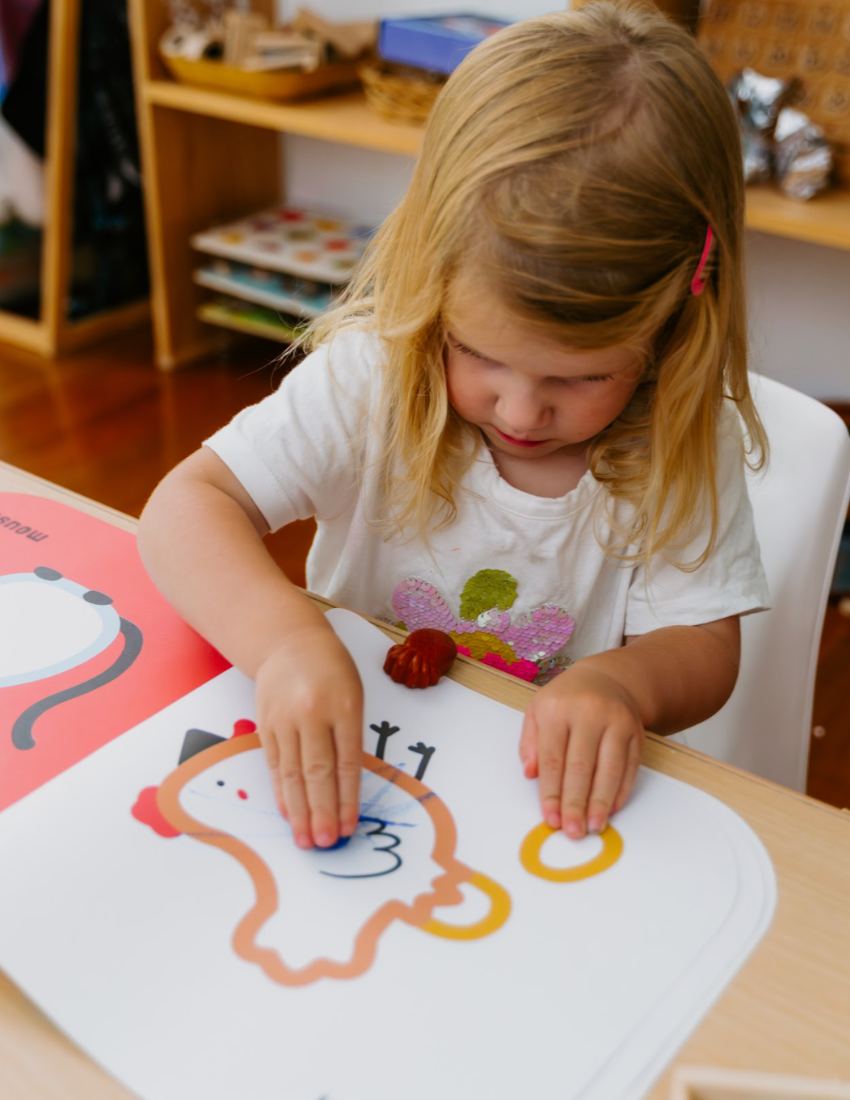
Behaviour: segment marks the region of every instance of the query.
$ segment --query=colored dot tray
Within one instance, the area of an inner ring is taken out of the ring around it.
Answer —
[[[247,264],[295,275],[303,279],[334,284],[346,283],[374,231],[374,227],[362,225],[328,214],[291,207],[283,207],[266,211],[241,220],[214,227],[194,235],[191,239],[192,246],[202,252]]]

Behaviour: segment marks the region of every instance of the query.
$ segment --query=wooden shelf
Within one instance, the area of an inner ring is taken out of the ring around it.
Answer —
[[[184,85],[165,79],[147,83],[142,92],[143,100],[149,104],[283,132],[292,133],[369,149],[413,156],[418,152],[422,136],[422,127],[411,123],[385,121],[368,107],[364,94],[358,91],[328,96],[300,103],[278,103]]]
[[[350,92],[300,104],[280,104],[180,85],[168,80],[157,80],[148,85],[144,93],[150,103],[209,116],[360,147],[413,156],[417,155],[422,139],[422,126],[384,121],[369,108],[362,92]],[[746,223],[749,228],[770,234],[850,250],[850,188],[836,189],[809,201],[798,201],[787,198],[777,187],[755,186],[747,189]]]
[[[200,306],[197,311],[197,318],[206,323],[232,330],[262,337],[285,344],[297,338],[298,332],[296,328],[283,322],[267,322],[261,319],[252,317],[237,317],[213,301]]]
[[[850,250],[850,189],[836,189],[808,201],[796,201],[788,198],[777,188],[759,186],[747,188],[746,223],[748,228],[773,235],[815,243],[841,249]]]
[[[0,341],[14,345],[41,356],[47,357],[53,354],[53,346],[48,328],[42,321],[18,315],[12,312],[0,311]]]
[[[144,93],[150,103],[209,116],[360,147],[413,156],[417,155],[422,139],[422,126],[384,121],[369,108],[362,92],[350,92],[300,104],[279,104],[180,85],[168,80],[157,80],[148,85]],[[789,199],[776,187],[758,186],[747,189],[746,223],[749,228],[774,235],[850,250],[850,189],[838,189],[806,202]]]

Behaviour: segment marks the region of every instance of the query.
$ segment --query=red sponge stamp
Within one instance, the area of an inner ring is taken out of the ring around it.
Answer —
[[[388,651],[383,668],[393,681],[411,688],[423,688],[435,685],[443,675],[449,671],[457,655],[457,647],[453,639],[446,633],[437,629],[423,628],[411,632],[403,642],[392,646]]]

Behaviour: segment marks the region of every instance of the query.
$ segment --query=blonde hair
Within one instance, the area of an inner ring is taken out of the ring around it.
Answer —
[[[451,523],[456,513],[453,490],[471,458],[467,426],[448,405],[444,368],[445,304],[454,277],[471,256],[510,311],[569,348],[652,347],[641,383],[627,408],[589,445],[588,466],[607,489],[614,540],[605,551],[631,561],[685,546],[698,508],[711,510],[711,538],[698,560],[678,565],[694,569],[706,559],[714,542],[718,512],[714,455],[724,398],[735,401],[746,430],[750,465],[758,469],[765,461],[766,439],[748,389],[742,246],[744,193],[738,128],[727,94],[689,34],[650,7],[596,0],[580,8],[514,23],[477,47],[450,77],[435,104],[407,195],[380,228],[341,304],[314,327],[313,340],[320,344],[350,324],[374,328],[385,346],[385,398],[389,435],[386,466],[387,526],[426,533],[430,525]],[[710,224],[714,237],[701,296],[690,292]],[[631,504],[629,522],[613,523],[614,501]]]

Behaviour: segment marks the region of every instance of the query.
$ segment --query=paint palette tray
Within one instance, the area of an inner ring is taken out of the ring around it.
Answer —
[[[360,224],[332,215],[289,206],[269,210],[197,233],[191,239],[191,245],[199,251],[254,267],[290,274],[312,282],[339,285],[346,283],[374,232],[374,226]]]

